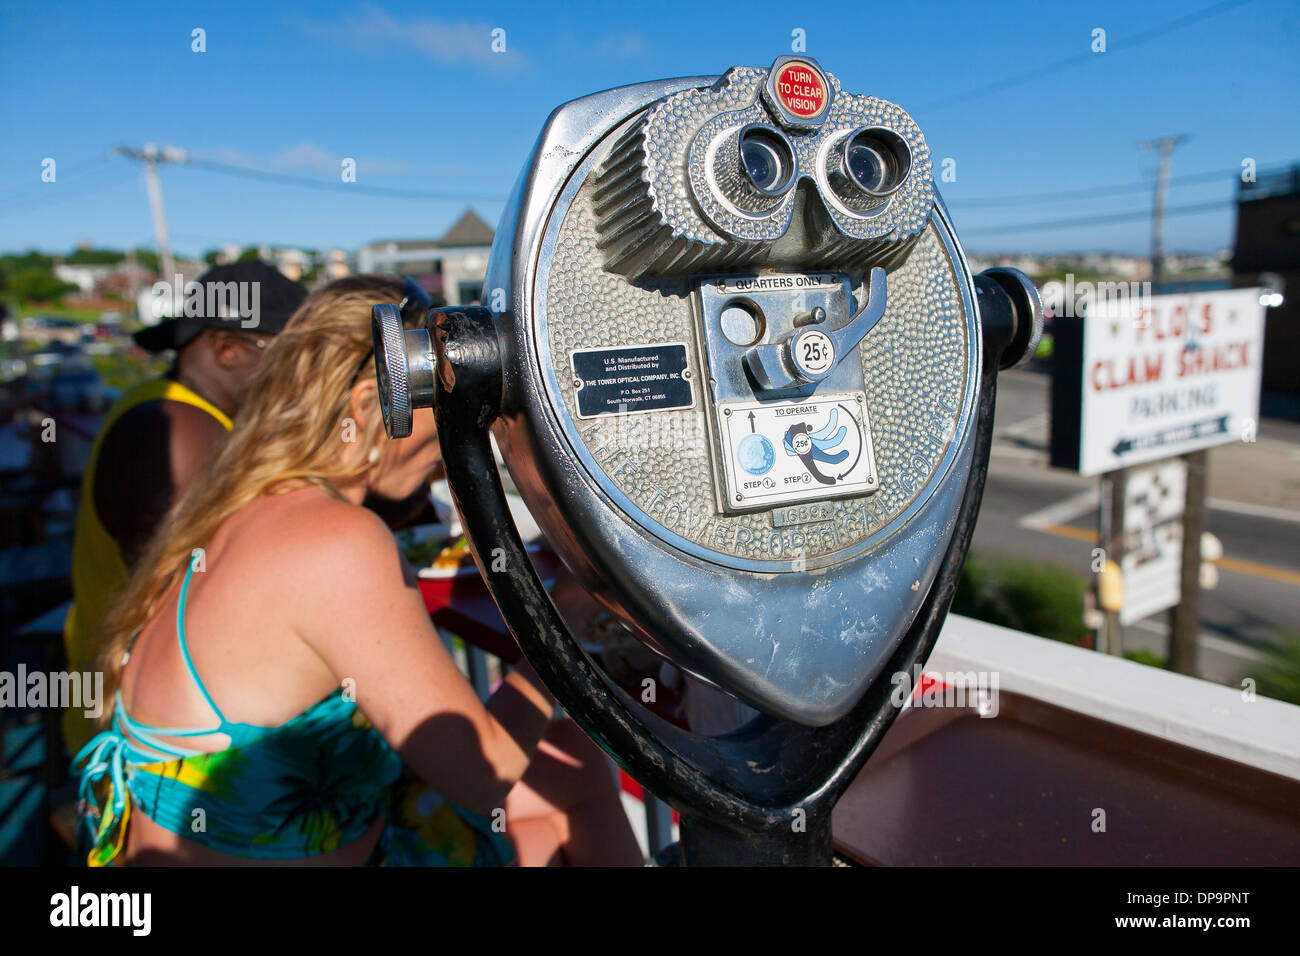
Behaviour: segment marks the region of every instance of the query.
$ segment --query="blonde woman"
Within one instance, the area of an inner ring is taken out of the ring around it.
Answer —
[[[566,720],[547,733],[555,703],[526,662],[513,671],[484,706],[436,636],[413,578],[385,524],[361,504],[367,493],[398,501],[417,491],[441,462],[432,415],[421,415],[409,440],[388,441],[382,427],[371,358],[370,306],[402,298],[400,282],[382,276],[342,279],[311,295],[276,339],[228,439],[149,545],[107,624],[110,640],[103,662],[114,706],[110,725],[78,754],[90,863],[488,864],[566,862],[577,864],[639,863],[639,853],[600,752]]]

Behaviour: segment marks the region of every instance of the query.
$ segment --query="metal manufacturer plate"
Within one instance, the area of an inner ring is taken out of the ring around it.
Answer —
[[[875,492],[879,485],[864,392],[821,394],[803,401],[726,403],[718,405],[718,420],[721,433],[727,504],[730,510],[766,508],[812,499],[828,499]]]
[[[694,407],[694,399],[687,361],[687,347],[683,342],[640,346],[575,350],[570,355],[580,419]]]
[[[818,523],[833,520],[835,513],[835,507],[833,503],[828,501],[815,501],[777,508],[771,512],[773,528],[795,527],[799,525]]]

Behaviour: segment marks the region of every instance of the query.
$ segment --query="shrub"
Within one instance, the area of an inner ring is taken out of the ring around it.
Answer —
[[[1266,661],[1260,671],[1257,682],[1258,693],[1271,698],[1300,705],[1300,634],[1286,634],[1280,644],[1265,649]]]
[[[1080,644],[1091,634],[1082,621],[1085,595],[1089,587],[1086,579],[1060,566],[1029,561],[1008,559],[992,561],[971,557],[965,563],[952,608],[953,612],[1017,630],[1072,644]]]
[[[1163,669],[1166,665],[1166,659],[1162,656],[1148,649],[1137,649],[1124,652],[1124,657],[1129,660],[1142,664]]]

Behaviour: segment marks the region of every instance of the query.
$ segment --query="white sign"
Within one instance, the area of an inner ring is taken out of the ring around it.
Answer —
[[[1264,324],[1259,288],[1095,302],[1084,322],[1082,400],[1079,473],[1093,475],[1243,439],[1252,440],[1258,419]]]
[[[1181,459],[1175,459],[1129,471],[1125,485],[1123,523],[1123,553],[1120,561],[1124,590],[1124,605],[1120,613],[1120,624],[1127,625],[1179,604],[1186,477],[1186,465]]]
[[[726,403],[719,406],[728,505],[733,509],[771,506],[812,499],[821,499],[874,492],[879,486],[863,392],[821,395],[804,401]]]

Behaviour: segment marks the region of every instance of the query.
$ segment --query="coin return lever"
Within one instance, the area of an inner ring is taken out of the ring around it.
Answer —
[[[853,351],[884,314],[886,303],[886,272],[878,267],[871,271],[868,299],[865,305],[837,329],[824,328],[831,310],[824,304],[807,307],[810,296],[802,297],[786,321],[791,328],[775,340],[756,343],[744,353],[743,360],[760,390],[777,391],[819,382],[828,377],[842,359]],[[822,292],[828,299],[840,294],[848,297],[838,304],[837,312],[844,313],[852,298],[842,282],[838,288],[827,288]],[[729,305],[723,305],[724,315]]]

